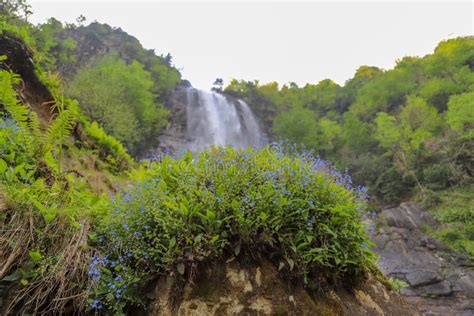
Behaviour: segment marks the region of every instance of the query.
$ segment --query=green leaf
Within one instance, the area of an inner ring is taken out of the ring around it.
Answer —
[[[210,219],[214,219],[216,217],[216,213],[210,210],[207,210],[206,213],[206,217]]]
[[[47,213],[47,209],[38,201],[35,199],[31,197],[30,196],[30,200],[40,212],[45,213]]]
[[[29,283],[28,280],[24,279],[23,278],[20,282],[21,285],[25,286]]]
[[[169,242],[169,248],[173,248],[176,244],[176,240],[175,237],[172,237]]]
[[[14,173],[16,174],[21,173],[24,169],[25,164],[21,164],[17,166],[14,169]]]
[[[39,252],[35,251],[30,251],[29,254],[30,258],[35,262],[38,262],[42,260],[43,258],[43,257]]]
[[[2,159],[0,157],[0,175],[5,173],[8,167],[7,163]]]
[[[215,235],[211,240],[210,243],[213,244],[219,239],[219,235]]]
[[[22,278],[22,273],[18,270],[15,271],[15,272],[3,278],[2,281],[13,282],[18,280]]]
[[[50,212],[46,212],[48,213],[43,214],[43,216],[46,222],[49,223],[50,223],[55,219],[56,215],[57,214]]]

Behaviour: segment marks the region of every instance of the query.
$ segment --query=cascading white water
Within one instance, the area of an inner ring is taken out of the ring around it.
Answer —
[[[219,93],[202,91],[194,88],[186,88],[186,136],[188,149],[195,150],[200,150],[211,145],[233,146],[239,148],[245,148],[249,147],[256,148],[263,146],[266,141],[257,121],[249,107],[244,101],[228,98]]]

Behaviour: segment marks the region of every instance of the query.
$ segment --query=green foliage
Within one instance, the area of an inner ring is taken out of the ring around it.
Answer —
[[[275,118],[273,126],[273,132],[277,135],[293,143],[302,143],[311,148],[316,145],[317,123],[317,119],[315,115],[311,110],[303,108],[297,108],[281,114]]]
[[[132,163],[132,159],[127,152],[123,145],[113,137],[109,135],[95,122],[90,123],[85,119],[83,119],[84,128],[86,133],[88,137],[95,141],[105,152],[105,160],[111,165],[116,167],[116,171],[127,169]]]
[[[391,148],[400,141],[401,135],[401,131],[396,125],[396,118],[384,112],[379,112],[375,120],[374,121],[376,125],[376,130],[375,137],[384,148]]]
[[[474,257],[474,200],[472,192],[474,188],[472,185],[464,188],[453,188],[439,195],[440,203],[433,210],[436,219],[444,225],[432,233],[438,238],[457,251],[468,254],[469,256]]]
[[[150,73],[143,69],[142,65],[135,61],[129,64],[114,56],[108,56],[81,70],[68,85],[67,92],[70,96],[79,100],[81,107],[88,117],[95,121],[99,122],[106,132],[125,144],[127,148],[133,152],[139,144],[155,136],[166,122],[167,111],[164,107],[155,105],[152,91],[153,83]]]
[[[85,285],[83,280],[88,257],[87,238],[89,217],[96,216],[102,212],[105,201],[95,195],[86,181],[63,169],[65,150],[73,145],[70,135],[77,120],[78,110],[73,101],[61,100],[53,110],[52,121],[45,130],[41,130],[37,115],[26,106],[20,103],[15,88],[19,82],[19,77],[5,70],[0,70],[0,105],[3,111],[0,121],[0,187],[3,199],[10,201],[8,209],[2,209],[0,216],[0,262],[4,263],[0,270],[0,280],[9,284],[13,283],[15,292],[11,300],[5,301],[4,310],[7,314],[14,311],[22,314],[40,308],[50,308],[62,313],[66,305],[73,303],[75,308],[83,309],[86,302],[84,294]]]
[[[474,140],[474,92],[471,92],[453,96],[449,99],[448,110],[446,114],[447,121],[451,128],[460,135],[461,138],[467,140]]]
[[[327,79],[327,80],[320,81],[317,85],[312,85],[308,84],[302,89],[303,94],[304,102],[307,107],[317,111],[319,113],[323,114],[335,109],[334,106],[337,102],[340,96],[342,88],[331,80]]]
[[[388,280],[390,287],[394,290],[398,292],[400,292],[402,288],[409,286],[410,285],[406,282],[402,280],[395,278],[391,278],[391,276]]]
[[[370,147],[372,140],[371,132],[369,124],[358,119],[356,115],[349,111],[344,114],[344,121],[342,125],[342,138],[346,147],[347,147],[352,151],[362,151],[367,149]]]
[[[0,15],[1,19],[4,19],[10,22],[17,20],[21,21],[25,21],[28,17],[28,16],[32,14],[31,7],[26,0],[2,0],[0,7]]]
[[[39,25],[32,30],[33,37],[35,38],[36,56],[35,56],[43,68],[50,70],[55,70],[61,65],[67,64],[76,60],[76,56],[74,54],[77,44],[75,40],[71,37],[63,38],[58,38],[64,28],[63,24],[54,18],[50,18],[46,23]]]
[[[94,288],[92,304],[105,304],[110,311],[120,312],[125,304],[137,304],[141,294],[133,289],[145,281],[144,276],[155,273],[186,279],[196,267],[222,256],[270,256],[277,267],[291,275],[301,277],[312,286],[319,286],[315,282],[340,283],[348,284],[362,275],[373,263],[373,255],[367,248],[368,241],[361,220],[365,203],[363,199],[364,192],[352,187],[348,177],[340,174],[324,161],[306,155],[290,156],[268,147],[260,151],[237,151],[231,148],[212,148],[207,152],[192,155],[189,151],[180,159],[165,157],[161,162],[153,163],[133,176],[138,180],[129,189],[115,196],[114,209],[100,224],[102,235],[97,238],[101,251],[93,263],[90,273],[97,283]]]
[[[448,80],[440,78],[432,78],[423,83],[420,88],[419,93],[421,97],[427,101],[427,103],[433,105],[440,112],[446,111],[449,98],[449,96],[461,93],[463,89],[459,84],[453,81]]]
[[[401,105],[405,102],[405,97],[413,91],[416,86],[415,84],[414,75],[409,71],[405,69],[396,69],[398,68],[385,72],[383,75],[377,76],[359,89],[355,102],[351,107],[353,112],[357,114],[362,120],[369,120],[374,117],[377,112],[385,111],[389,111]]]
[[[350,170],[357,182],[367,185],[381,203],[392,203],[410,195],[419,195],[423,198],[428,198],[429,190],[442,190],[454,184],[466,184],[473,173],[472,157],[473,121],[474,79],[474,37],[461,37],[441,42],[432,54],[424,57],[406,57],[398,61],[394,69],[386,70],[362,65],[343,87],[325,79],[316,85],[309,84],[301,88],[291,83],[280,88],[274,83],[261,85],[258,81],[250,82],[233,80],[223,92],[244,99],[270,128],[275,139],[287,139],[293,143],[302,143],[322,156],[333,161],[339,166]]]

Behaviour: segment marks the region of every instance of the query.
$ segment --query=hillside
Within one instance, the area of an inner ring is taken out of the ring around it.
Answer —
[[[443,41],[426,57],[403,57],[392,70],[363,65],[342,87],[329,79],[302,87],[233,79],[226,87],[218,79],[212,92],[193,88],[173,65],[171,55],[144,49],[137,38],[100,22],[68,24],[53,18],[38,26],[28,22],[29,5],[23,0],[8,0],[0,5],[0,314],[189,315],[301,314],[306,315],[367,315],[472,314],[474,293],[474,219],[473,212],[474,134],[474,37],[461,37]]]
[[[164,157],[162,161],[137,163],[130,158],[121,144],[88,118],[77,101],[62,96],[60,81],[53,81],[37,62],[36,56],[23,41],[29,39],[13,24],[2,22],[1,36],[0,104],[2,111],[0,141],[0,262],[1,314],[81,314],[88,313],[109,314],[151,314],[183,309],[192,315],[196,303],[189,303],[188,287],[198,285],[192,297],[204,300],[214,300],[206,290],[205,267],[215,266],[214,271],[225,271],[229,283],[224,298],[219,308],[237,308],[252,301],[247,311],[270,314],[290,299],[288,312],[330,310],[334,313],[358,309],[360,314],[392,310],[415,315],[416,311],[402,301],[375,267],[374,258],[365,245],[368,241],[360,220],[365,203],[363,192],[351,184],[348,178],[324,162],[269,148],[258,151],[217,148],[197,154],[187,153],[181,158]],[[252,281],[240,279],[255,268],[262,275]],[[245,298],[240,295],[241,282],[245,283]],[[254,290],[248,288],[248,282],[256,282]],[[300,178],[295,182],[293,177],[295,170]],[[265,292],[268,287],[277,292]],[[311,199],[315,205],[306,206]]]
[[[39,106],[20,99],[15,88],[25,87],[22,93],[26,95],[52,95],[38,77],[31,63],[23,68],[21,77],[10,71],[18,68],[26,62],[21,57],[31,54],[17,37],[4,31],[1,38],[2,47],[8,47],[1,72],[2,84],[2,97],[0,101],[4,110],[1,149],[2,187],[2,241],[0,253],[5,264],[0,272],[2,281],[2,308],[4,313],[19,312],[52,312],[81,313],[88,309],[99,310],[104,308],[119,311],[148,310],[132,289],[144,281],[150,285],[150,276],[164,274],[175,279],[174,292],[195,278],[193,269],[204,269],[206,260],[222,260],[229,257],[243,261],[249,267],[269,256],[288,256],[278,269],[294,269],[294,280],[300,279],[298,269],[308,277],[317,269],[326,286],[318,285],[323,294],[329,290],[333,284],[356,277],[360,280],[353,284],[364,284],[371,262],[360,254],[367,252],[360,245],[352,250],[342,240],[336,244],[353,254],[345,260],[338,254],[318,259],[319,264],[304,259],[319,242],[305,238],[305,242],[297,246],[300,250],[290,257],[287,246],[277,234],[287,234],[294,229],[303,231],[304,223],[297,224],[296,218],[284,220],[279,214],[266,214],[255,206],[243,212],[250,216],[257,216],[263,223],[257,223],[249,218],[230,230],[220,228],[226,217],[218,214],[226,209],[230,218],[241,216],[231,210],[239,200],[223,194],[221,185],[228,186],[220,174],[197,173],[193,176],[216,177],[207,179],[208,194],[220,194],[232,207],[228,209],[215,205],[216,209],[200,216],[199,200],[193,201],[192,190],[181,196],[182,189],[172,190],[160,203],[154,192],[164,191],[150,184],[156,183],[155,172],[165,180],[160,186],[170,185],[193,186],[192,168],[199,168],[204,163],[215,163],[222,159],[242,159],[253,160],[251,152],[210,153],[195,157],[201,161],[193,166],[188,155],[176,163],[170,160],[134,171],[142,181],[110,200],[100,193],[99,179],[109,183],[119,178],[120,169],[110,164],[116,156],[108,156],[102,161],[99,152],[88,146],[89,136],[77,137],[78,130],[89,124],[85,119],[81,122],[79,108],[70,100],[48,102],[53,110],[49,118],[38,119],[38,113],[44,112]],[[399,298],[378,281],[370,280],[384,295],[360,287],[356,298],[351,292],[344,292],[344,304],[328,307],[312,300],[302,286],[299,290],[302,294],[291,296],[297,309],[352,309],[345,304],[356,304],[362,313],[374,310],[403,310],[415,314],[408,306],[402,307]],[[255,153],[255,161],[264,169],[269,158],[284,166],[289,163],[271,152]],[[265,263],[266,267],[256,267],[265,277],[271,272],[273,280],[264,282],[282,282],[274,264]],[[170,217],[165,221],[155,221],[154,205],[146,202],[166,204],[170,209],[161,215]],[[266,299],[257,297],[254,309],[269,314],[274,308]],[[354,237],[363,242],[364,235],[359,222],[354,221]],[[235,272],[230,268],[225,268],[231,283],[250,282],[238,279],[243,272],[236,272],[237,279],[229,275]],[[161,243],[169,249],[164,253],[153,243],[149,243],[148,238],[161,238]],[[164,302],[159,289],[161,305],[180,298],[170,293]],[[263,224],[267,221],[271,223],[280,222],[280,233]],[[247,256],[260,248],[269,254],[252,258]],[[328,180],[328,189],[337,191],[346,190]],[[242,194],[233,183],[227,194]],[[186,228],[180,224],[183,220],[195,222],[194,227]],[[256,183],[254,188],[263,192],[269,189]],[[231,297],[239,292],[237,288],[228,290]],[[192,211],[188,220],[179,213]],[[232,175],[228,181],[246,181]],[[352,199],[336,203],[347,203],[354,210]],[[337,229],[346,234],[351,232],[343,226]],[[170,229],[177,230],[169,235],[159,236]],[[105,192],[115,191],[117,187],[110,185]],[[123,214],[120,209],[127,204],[127,212]],[[197,294],[206,297],[206,292],[198,290]],[[175,177],[181,177],[184,181],[174,182]],[[327,213],[334,220],[339,215]],[[162,268],[154,266],[161,259]],[[282,283],[272,290],[286,287]],[[38,90],[30,90],[36,82]],[[178,205],[171,192],[180,200]],[[302,190],[297,185],[290,190]],[[266,238],[277,238],[272,243]],[[87,300],[88,292],[94,299]],[[170,257],[156,259],[164,254]],[[314,181],[323,181],[319,176]],[[336,267],[328,263],[335,261]]]

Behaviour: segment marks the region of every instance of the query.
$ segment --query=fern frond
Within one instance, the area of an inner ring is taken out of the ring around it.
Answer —
[[[32,139],[35,146],[34,151],[38,153],[40,146],[41,148],[41,141],[42,135],[39,118],[36,112],[32,111],[30,111],[29,116],[29,127]]]
[[[19,127],[21,129],[26,132],[28,127],[27,123],[28,119],[29,110],[28,106],[21,105],[16,92],[14,86],[20,83],[20,78],[19,76],[5,70],[0,70],[0,105],[2,105],[9,115],[16,123]]]
[[[79,111],[77,105],[70,101],[66,109],[63,99],[61,102],[56,103],[55,108],[57,110],[57,114],[53,117],[54,119],[48,128],[46,132],[43,137],[43,144],[44,150],[51,150],[58,145],[62,146],[65,140],[70,137],[73,130],[78,119],[79,115]]]

